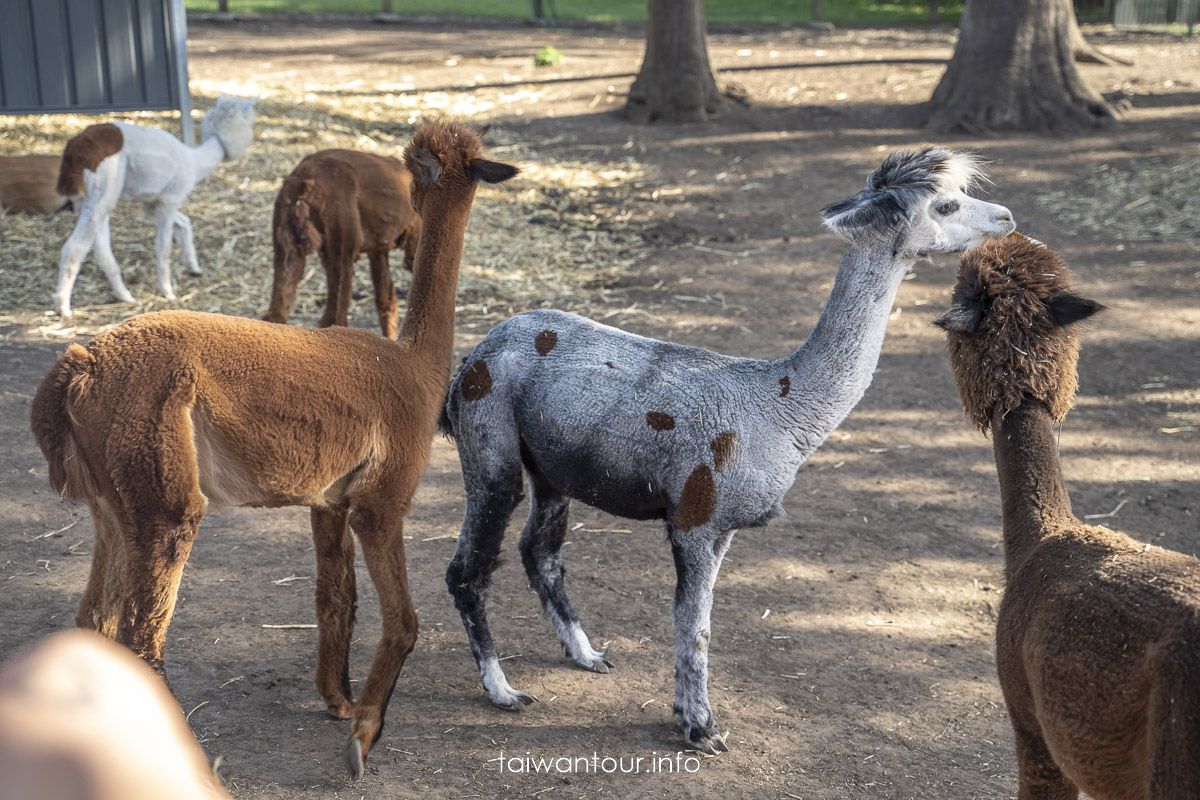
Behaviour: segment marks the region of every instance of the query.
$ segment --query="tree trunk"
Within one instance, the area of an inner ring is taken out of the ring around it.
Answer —
[[[647,46],[641,69],[630,90],[625,108],[626,118],[639,123],[700,121],[719,113],[726,102],[717,86],[707,53],[705,16],[703,0],[648,0]]]
[[[967,0],[953,57],[931,99],[927,127],[942,131],[961,130],[976,134],[994,131],[1027,131],[1065,133],[1094,128],[1113,120],[1114,112],[1104,99],[1084,83],[1075,65],[1073,32],[1078,32],[1071,0]]]
[[[1099,50],[1086,41],[1079,26],[1072,7],[1071,19],[1070,23],[1072,48],[1075,60],[1081,63],[1093,63],[1107,65],[1130,65],[1134,62],[1118,57],[1107,54]]]

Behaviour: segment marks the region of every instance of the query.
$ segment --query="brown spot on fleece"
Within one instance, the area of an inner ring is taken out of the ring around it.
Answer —
[[[613,362],[609,361],[605,361],[605,366],[609,368],[615,368]]]
[[[787,396],[790,391],[790,378],[786,377],[782,377],[779,382],[781,387],[780,396],[782,398]]]
[[[123,136],[119,128],[109,122],[90,126],[67,142],[64,150],[57,185],[57,192],[67,197],[78,197],[86,193],[83,181],[83,169],[95,171],[101,161],[119,152],[123,147]]]
[[[558,337],[556,331],[547,329],[538,334],[535,339],[535,348],[539,355],[546,356],[556,346]]]
[[[1046,302],[1053,297],[1072,291],[1072,276],[1063,259],[1054,251],[1017,233],[1007,237],[992,239],[962,255],[952,302],[981,308],[983,312],[975,332],[949,334],[947,344],[951,365],[957,375],[956,385],[964,409],[978,427],[987,432],[995,409],[1006,413],[1020,406],[1024,397],[1036,398],[1045,404],[1053,419],[1059,420],[1069,411],[1077,386],[1078,339],[1073,326],[1059,326],[1047,311]]]
[[[686,531],[704,524],[710,520],[716,508],[717,493],[712,473],[707,465],[700,465],[695,468],[686,481],[678,506],[672,517],[672,523],[676,528]]]
[[[668,431],[674,429],[675,425],[675,419],[670,415],[656,411],[651,411],[646,413],[646,423],[653,429],[657,431]]]
[[[710,448],[713,453],[715,466],[718,471],[722,470],[728,462],[733,458],[736,441],[736,434],[731,431],[725,431],[714,438],[710,444]]]
[[[486,364],[482,359],[471,364],[464,373],[461,385],[461,392],[464,399],[468,401],[477,401],[489,395],[492,390],[492,378]]]

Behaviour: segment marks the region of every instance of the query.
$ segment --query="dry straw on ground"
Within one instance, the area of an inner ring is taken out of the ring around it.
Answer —
[[[1041,197],[1057,217],[1092,232],[1107,232],[1117,239],[1127,241],[1200,241],[1200,159],[1160,159],[1138,159],[1124,164],[1101,164],[1090,167],[1083,175],[1085,190],[1046,191]]]
[[[169,303],[156,295],[153,253],[154,219],[132,204],[122,204],[113,217],[113,247],[127,284],[138,299],[134,304],[114,303],[104,278],[90,257],[84,264],[72,298],[76,316],[65,322],[49,311],[61,247],[73,228],[76,215],[67,211],[53,217],[0,216],[0,325],[34,326],[47,336],[94,335],[135,314],[170,306],[258,317],[269,299],[272,262],[270,227],[274,197],[282,179],[306,155],[324,148],[344,147],[398,156],[421,119],[447,117],[469,122],[507,102],[530,102],[530,97],[500,94],[496,100],[479,101],[472,93],[415,92],[408,85],[348,86],[303,85],[299,87],[194,82],[192,88],[200,110],[209,107],[218,93],[261,94],[256,142],[241,160],[224,164],[197,187],[183,208],[193,221],[203,276],[187,276],[173,251],[173,278],[179,299]],[[549,305],[585,312],[600,290],[651,249],[639,226],[627,221],[628,200],[643,191],[644,168],[631,158],[606,162],[563,161],[537,152],[536,143],[519,140],[520,131],[495,127],[484,137],[488,156],[520,165],[519,179],[501,187],[481,187],[467,233],[459,297],[468,328],[529,308]],[[0,155],[60,152],[66,141],[98,118],[68,115],[0,117]],[[325,298],[324,274],[313,256],[293,313],[297,322],[311,324],[319,314]],[[365,262],[357,269],[352,317],[374,325],[374,310]],[[118,117],[179,132],[174,115],[149,112]],[[392,258],[402,301],[409,281]]]

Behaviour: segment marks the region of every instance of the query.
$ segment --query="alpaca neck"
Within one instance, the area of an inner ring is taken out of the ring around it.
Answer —
[[[1038,542],[1049,524],[1073,519],[1069,497],[1062,478],[1052,419],[1046,406],[1038,401],[1026,399],[1020,406],[1005,413],[998,411],[994,414],[992,427],[994,452],[1001,493],[1006,569],[1010,574]]]
[[[816,325],[802,346],[781,363],[790,383],[790,390],[782,400],[785,418],[795,437],[797,447],[807,455],[816,449],[843,420],[860,400],[870,384],[879,359],[891,308],[904,275],[916,260],[897,258],[890,244],[867,250],[853,245],[845,255],[838,270],[832,291]]]
[[[400,331],[400,338],[411,341],[415,348],[444,363],[448,374],[453,345],[457,283],[465,233],[475,189],[472,183],[467,191],[445,189],[431,192],[421,211],[422,229],[414,262],[413,277],[408,297],[408,309]]]
[[[198,182],[209,175],[221,164],[225,157],[225,150],[218,137],[214,135],[205,140],[199,145],[192,148],[193,161],[195,172],[195,180]]]

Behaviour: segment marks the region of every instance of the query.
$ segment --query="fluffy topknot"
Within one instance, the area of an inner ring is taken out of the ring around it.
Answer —
[[[419,127],[405,150],[403,158],[406,168],[414,175],[416,189],[427,189],[443,181],[471,185],[478,181],[498,183],[517,175],[517,168],[482,158],[482,144],[479,133],[469,126],[445,122],[430,122]]]
[[[988,431],[995,412],[1007,413],[1029,398],[1042,402],[1056,421],[1069,411],[1077,386],[1078,339],[1073,324],[1104,308],[1100,304],[1073,294],[1072,275],[1060,255],[1036,241],[1015,232],[1007,237],[991,239],[962,255],[952,306],[934,322],[948,332],[947,346],[960,400],[967,414],[982,431]]]
[[[827,228],[844,239],[851,240],[864,234],[871,235],[890,228],[902,220],[910,220],[915,209],[937,195],[956,190],[966,191],[982,179],[981,161],[972,154],[931,146],[918,151],[897,151],[890,154],[880,166],[869,175],[865,189],[854,197],[825,207],[820,213]]]

